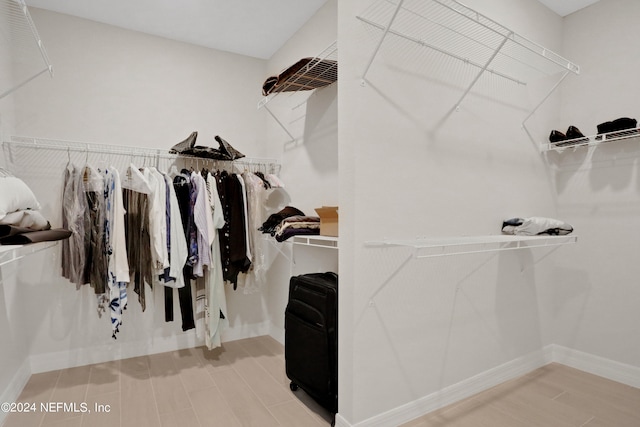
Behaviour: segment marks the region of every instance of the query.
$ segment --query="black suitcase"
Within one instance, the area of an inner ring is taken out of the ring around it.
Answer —
[[[338,409],[338,374],[337,370],[338,360],[337,322],[338,318],[337,292],[338,276],[334,273],[313,273],[291,277],[289,287],[289,297],[285,312],[285,357],[286,373],[291,382],[290,386],[292,391],[301,388],[322,406],[335,415]]]

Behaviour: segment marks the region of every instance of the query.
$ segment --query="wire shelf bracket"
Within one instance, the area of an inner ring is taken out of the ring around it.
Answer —
[[[450,237],[426,239],[406,239],[369,241],[365,242],[365,247],[376,248],[410,248],[411,252],[403,260],[374,291],[369,299],[369,305],[374,306],[374,299],[410,261],[415,259],[434,258],[448,256],[487,253],[492,253],[492,257],[502,251],[539,248],[550,248],[551,250],[535,261],[534,265],[554,252],[562,245],[577,243],[577,235],[549,236],[542,235],[532,236],[490,235],[488,236]]]
[[[0,267],[10,264],[30,255],[47,249],[55,246],[59,243],[56,241],[52,242],[44,242],[25,245],[0,245]]]
[[[312,58],[302,67],[283,81],[278,83],[277,88],[260,100],[257,105],[257,109],[265,109],[290,138],[290,142],[297,139],[289,129],[267,105],[285,92],[290,96],[301,91],[310,91],[330,85],[337,81],[338,76],[337,47],[337,41],[335,41],[316,56]],[[309,98],[293,107],[295,109],[306,103]]]
[[[362,85],[365,85],[366,77],[385,40],[390,34],[454,58],[479,70],[458,101],[439,123],[443,124],[452,112],[458,110],[461,104],[476,84],[482,75],[489,73],[496,75],[521,85],[525,85],[532,80],[564,73],[560,80],[526,118],[523,125],[544,102],[569,73],[580,74],[580,67],[552,51],[522,36],[474,10],[454,0],[379,0],[356,18],[363,22],[383,32],[362,74]]]
[[[6,51],[11,59],[13,75],[0,85],[0,99],[2,99],[41,75],[47,73],[53,78],[53,69],[46,51],[33,21],[24,0],[0,0],[0,39],[0,51],[4,55]]]

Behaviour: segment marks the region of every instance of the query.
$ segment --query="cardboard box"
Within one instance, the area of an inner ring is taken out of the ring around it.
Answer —
[[[320,235],[325,236],[338,237],[338,206],[323,206],[323,207],[314,209],[320,218]]]

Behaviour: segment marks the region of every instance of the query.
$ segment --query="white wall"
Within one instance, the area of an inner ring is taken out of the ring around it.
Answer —
[[[34,8],[32,15],[56,69],[55,79],[37,79],[15,93],[15,134],[45,138],[148,147],[169,148],[195,130],[199,132],[198,144],[217,146],[213,136],[220,135],[249,157],[264,157],[267,153],[264,141],[265,116],[256,110],[255,105],[265,71],[265,61],[189,45]],[[98,319],[92,290],[86,287],[77,292],[75,286],[60,278],[58,249],[48,251],[37,269],[29,269],[4,287],[21,295],[25,311],[30,314],[20,326],[32,361],[34,371],[196,345],[194,331],[182,333],[177,297],[174,323],[165,323],[161,293],[152,294],[149,288],[147,310],[143,314],[133,292],[117,342],[112,339],[108,318]],[[67,160],[67,152],[23,151],[11,159],[9,166],[32,187],[43,206],[43,212],[54,226],[61,226],[60,201],[62,172]],[[226,340],[268,333],[267,292],[249,295],[227,289],[230,327],[222,337]],[[130,160],[127,156],[108,156],[92,154],[88,160],[125,166]],[[84,163],[85,154],[74,153],[71,160]],[[30,265],[24,260],[21,268]]]
[[[561,286],[549,287],[546,296],[548,313],[555,327],[552,341],[563,346],[640,368],[640,347],[637,340],[640,322],[640,290],[637,285],[640,269],[637,258],[640,248],[638,233],[640,229],[640,177],[639,168],[640,150],[637,138],[629,141],[572,150],[561,153],[549,153],[549,162],[556,170],[554,175],[559,215],[570,218],[580,237],[579,244],[562,259]],[[621,117],[640,118],[640,112],[635,85],[639,60],[636,54],[640,32],[636,21],[640,13],[640,4],[633,0],[603,0],[564,19],[564,48],[582,67],[581,75],[562,87],[562,126],[577,125],[586,135],[595,135],[597,124]]]
[[[502,220],[516,216],[557,216],[550,180],[539,152],[519,126],[533,102],[545,94],[535,87],[526,89],[493,78],[483,81],[439,129],[435,125],[455,103],[464,89],[463,78],[470,82],[473,74],[457,62],[422,54],[418,48],[393,39],[384,44],[362,86],[361,76],[380,35],[354,18],[373,2],[366,0],[339,3],[340,78],[339,82],[340,200],[341,219],[340,370],[340,417],[352,425],[369,425],[387,413],[513,360],[538,352],[550,341],[540,305],[539,288],[558,275],[558,267],[545,259],[543,268],[525,268],[545,254],[537,250],[413,260],[401,267],[410,250],[366,248],[365,241],[379,239],[499,234]],[[561,51],[562,19],[535,1],[478,0],[465,3],[508,27],[552,49]],[[543,139],[551,125],[550,114],[541,112],[534,122],[535,136]],[[563,247],[555,254],[561,258],[571,248]],[[554,98],[545,107],[548,111],[557,108]],[[387,283],[372,301],[371,296]]]
[[[56,70],[55,79],[39,79],[24,87],[16,101],[16,114],[19,118],[15,130],[20,135],[149,147],[168,148],[185,138],[193,131],[199,131],[198,144],[217,146],[213,138],[219,134],[246,155],[252,157],[264,156],[262,137],[263,116],[256,111],[253,94],[258,92],[265,65],[264,61],[169,40],[34,8],[31,13]]]
[[[14,86],[13,79],[13,66],[11,46],[8,44],[10,29],[9,20],[9,16],[0,15],[0,94],[6,91]],[[0,140],[9,133],[13,131],[13,98],[11,94],[0,99]],[[0,155],[0,166],[3,166],[3,156]]]
[[[271,156],[281,159],[283,166],[281,177],[285,183],[285,189],[272,194],[269,205],[270,212],[275,212],[287,205],[295,206],[308,215],[317,215],[313,208],[324,206],[338,206],[338,127],[337,84],[309,92],[287,93],[280,94],[267,104],[270,109],[283,123],[296,139],[292,140],[273,118],[268,116],[268,112],[263,110],[258,111],[267,117],[266,130],[266,141]],[[338,271],[338,258],[336,249],[301,247],[293,248],[290,243],[275,243],[286,256],[282,255],[272,247],[270,252],[273,260],[269,272],[269,310],[271,322],[271,335],[280,341],[284,339],[284,311],[287,301],[289,277],[293,275],[323,271]],[[267,75],[274,75],[303,58],[319,55],[337,39],[337,0],[329,0],[267,63]]]
[[[0,340],[5,344],[0,355],[0,359],[2,366],[0,370],[0,400],[5,401],[14,398],[15,393],[20,391],[26,380],[28,372],[23,372],[23,361],[28,358],[28,350],[26,342],[21,333],[21,313],[25,313],[23,303],[15,297],[16,287],[12,285],[16,280],[16,270],[8,267],[0,267],[0,332]],[[13,71],[14,65],[11,47],[8,43],[9,37],[9,18],[0,13],[0,94],[13,87]],[[13,132],[13,95],[11,94],[0,99],[0,142],[4,136]],[[5,166],[4,152],[0,152],[0,168]],[[0,414],[1,421],[4,414]]]

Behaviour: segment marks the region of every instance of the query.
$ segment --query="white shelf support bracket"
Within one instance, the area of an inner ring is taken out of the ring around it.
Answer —
[[[536,142],[526,125],[527,122],[548,99],[564,80],[568,76],[571,71],[567,70],[563,74],[561,78],[557,81],[544,97],[532,110],[522,122],[522,127],[525,131],[532,142],[536,145]]]
[[[295,265],[295,259],[287,254],[281,249],[279,244],[275,241],[271,239],[263,239],[267,241],[268,241],[271,246],[273,247],[284,257],[293,265]]]
[[[489,67],[489,66],[500,52],[508,40],[512,37],[513,33],[511,32],[505,36],[503,40],[477,74],[473,80],[459,99],[454,105],[435,126],[434,129],[438,129],[442,126],[454,111],[459,111],[462,102],[470,92],[476,84],[480,78]]]
[[[364,86],[365,79],[368,72],[384,41],[392,25],[395,20],[397,15],[403,4],[404,0],[400,0],[396,8],[393,13],[391,18],[389,22],[385,28],[376,48],[367,64],[362,76],[362,83]]]
[[[58,241],[52,241],[48,242],[33,243],[26,245],[21,245],[13,247],[11,246],[6,246],[3,248],[10,248],[7,252],[3,253],[0,252],[0,267],[4,266],[17,261],[27,256],[47,249],[56,246],[58,243]]]
[[[7,36],[17,53],[27,59],[30,64],[26,66],[24,71],[14,76],[13,85],[7,88],[1,87],[0,99],[5,97],[12,93],[33,80],[37,77],[48,72],[53,78],[53,67],[50,62],[34,23],[29,13],[28,8],[24,0],[0,0],[0,21],[5,21],[9,24],[7,28],[12,28],[11,34],[5,34],[5,28],[2,28],[2,33],[0,37]],[[11,64],[11,54],[9,60]]]
[[[286,127],[277,117],[268,107],[265,103],[264,107],[265,109],[269,114],[280,126],[287,134],[291,139],[291,141],[295,141],[296,138],[289,131]]]
[[[549,256],[557,250],[561,246],[555,246],[549,251],[538,259],[533,262],[526,265],[522,267],[521,272],[521,273],[536,265],[541,261]]]
[[[379,285],[377,289],[374,291],[369,299],[369,305],[370,307],[374,305],[374,299],[391,281],[405,266],[410,261],[416,257],[415,250],[405,258],[387,278],[383,283]]]

